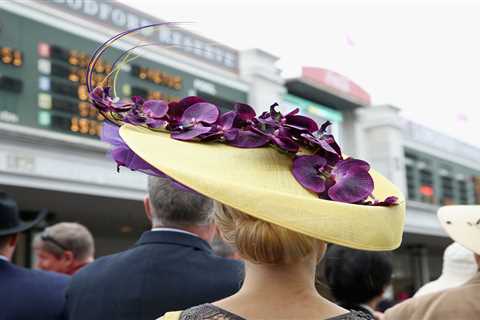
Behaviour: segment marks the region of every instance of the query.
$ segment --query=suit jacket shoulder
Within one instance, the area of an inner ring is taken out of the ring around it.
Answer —
[[[60,274],[35,270],[31,270],[16,266],[12,264],[2,262],[0,266],[0,301],[2,301],[2,306],[1,313],[6,315],[5,319],[14,319],[18,320],[29,319],[43,320],[44,319],[64,319],[65,291],[71,277]],[[29,301],[28,307],[25,306],[25,301]]]
[[[182,310],[192,306],[221,299],[233,294],[240,289],[243,278],[243,264],[237,261],[221,258],[214,255],[208,243],[201,239],[191,235],[174,232],[145,232],[134,248],[113,255],[101,258],[85,267],[75,274],[67,292],[67,311],[71,320],[84,319],[94,320],[99,319],[155,319],[171,310]]]
[[[386,311],[385,316],[385,320],[408,320],[421,319],[425,320],[436,319],[454,319],[459,320],[466,319],[470,320],[476,318],[480,312],[480,306],[477,301],[480,301],[480,276],[478,273],[474,278],[462,286],[418,297],[412,298]]]

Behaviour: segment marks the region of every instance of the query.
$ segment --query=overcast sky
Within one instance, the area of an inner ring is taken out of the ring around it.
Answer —
[[[283,71],[285,76],[299,75],[301,66],[313,66],[325,68],[341,73],[360,85],[371,95],[374,104],[392,104],[400,108],[406,117],[480,147],[480,2],[470,1],[392,1],[250,0],[163,0],[159,1],[143,0],[120,0],[124,3],[168,21],[184,21],[193,22],[183,26],[214,40],[237,49],[260,48],[281,57],[278,65]]]

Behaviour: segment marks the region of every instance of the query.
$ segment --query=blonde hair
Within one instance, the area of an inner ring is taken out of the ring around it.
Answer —
[[[297,262],[309,255],[317,252],[321,246],[321,241],[305,235],[287,229],[282,227],[253,217],[233,208],[217,203],[215,213],[216,222],[225,240],[236,248],[242,257],[254,263],[267,264],[289,264]]]

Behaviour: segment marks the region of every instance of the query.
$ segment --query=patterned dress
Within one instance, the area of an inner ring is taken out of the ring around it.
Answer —
[[[180,315],[179,320],[246,320],[246,319],[211,304],[203,304],[183,311]],[[346,314],[327,319],[324,320],[374,320],[371,316],[365,313],[357,311],[352,311]],[[316,319],[313,316],[312,319]]]

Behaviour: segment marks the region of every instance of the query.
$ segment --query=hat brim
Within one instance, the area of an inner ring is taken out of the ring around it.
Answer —
[[[124,124],[120,129],[120,135],[128,146],[139,156],[147,162],[175,180],[202,194],[257,218],[324,241],[358,249],[371,250],[393,250],[401,244],[405,212],[405,204],[404,197],[398,188],[374,170],[369,170],[375,184],[374,196],[380,200],[390,196],[398,196],[400,205],[388,207],[357,205],[323,200],[305,189],[296,181],[291,172],[292,158],[271,148],[244,149],[233,147],[218,143],[202,143],[178,141],[171,138],[169,134],[156,132],[143,128]]]
[[[4,229],[0,230],[0,236],[3,236],[10,235],[25,231],[31,228],[37,224],[47,216],[48,210],[44,209],[43,209],[41,210],[40,210],[36,218],[30,221],[23,221],[18,225],[14,227],[8,229]]]
[[[439,209],[437,215],[442,227],[453,240],[468,249],[480,255],[480,205],[453,205],[451,206],[444,206]]]

